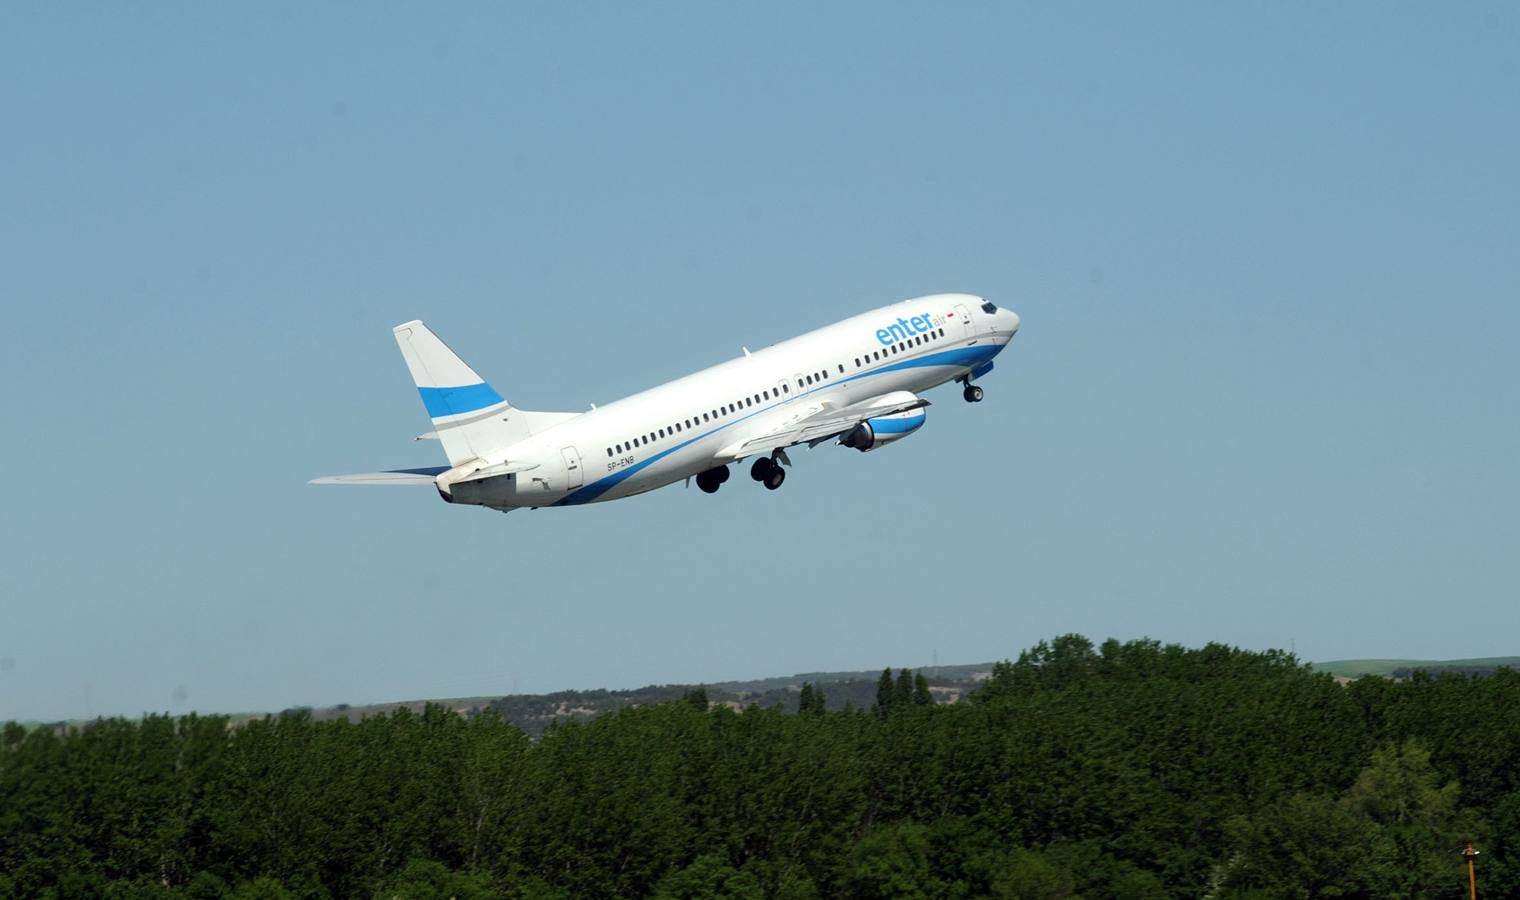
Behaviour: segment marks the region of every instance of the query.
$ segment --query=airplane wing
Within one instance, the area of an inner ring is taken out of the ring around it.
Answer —
[[[720,460],[733,460],[805,443],[814,446],[850,430],[866,419],[903,412],[928,406],[929,402],[909,392],[899,391],[840,407],[835,407],[824,401],[821,407],[759,435],[752,436],[723,448],[717,455]]]
[[[350,474],[322,477],[311,480],[310,484],[405,485],[434,485],[436,476],[449,469],[447,465],[414,469],[391,470],[379,472]]]

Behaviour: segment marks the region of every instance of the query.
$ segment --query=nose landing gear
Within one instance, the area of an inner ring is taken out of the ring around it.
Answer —
[[[963,391],[963,398],[966,402],[971,403],[982,402],[984,395],[983,389],[979,386],[967,383]]]

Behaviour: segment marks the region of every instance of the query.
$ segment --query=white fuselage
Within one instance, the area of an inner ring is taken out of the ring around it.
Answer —
[[[505,477],[513,481],[474,499],[451,498],[501,508],[571,505],[617,499],[680,481],[712,468],[724,452],[751,435],[772,432],[827,407],[843,407],[896,391],[920,392],[950,381],[972,378],[984,373],[1018,328],[1018,317],[1007,310],[983,311],[983,298],[962,294],[940,294],[884,306],[633,395],[555,425],[505,449],[505,458],[534,467]]]

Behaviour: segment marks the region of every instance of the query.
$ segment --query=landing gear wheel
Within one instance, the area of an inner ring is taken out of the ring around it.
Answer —
[[[785,479],[785,471],[779,466],[773,464],[771,468],[764,477],[763,482],[765,487],[769,490],[776,490],[781,486]]]
[[[726,466],[704,471],[698,474],[695,479],[698,487],[705,493],[715,493],[723,483],[728,480],[729,474]]]
[[[775,463],[769,457],[758,457],[753,463],[750,471],[750,475],[753,480],[759,482],[764,481],[769,473],[773,468],[777,468]]]
[[[968,384],[963,391],[963,397],[966,402],[971,403],[981,402],[984,395],[984,391],[980,386]]]

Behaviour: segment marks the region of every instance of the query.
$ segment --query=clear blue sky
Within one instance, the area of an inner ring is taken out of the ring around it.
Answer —
[[[1520,14],[1512,3],[935,5],[931,4],[15,5],[0,30],[0,303],[4,310],[5,505],[0,517],[0,717],[49,718],[621,686],[1002,658],[1058,632],[1289,648],[1309,659],[1369,656],[1457,657],[1520,653]],[[923,432],[882,452],[806,451],[775,495],[737,478],[714,498],[677,487],[610,505],[506,515],[444,506],[430,490],[311,488],[313,475],[440,462],[437,445],[410,441],[428,425],[388,329],[420,316],[521,407],[580,410],[887,301],[943,290],[979,292],[1019,311],[1025,324],[975,408],[941,388]]]

